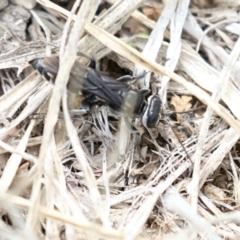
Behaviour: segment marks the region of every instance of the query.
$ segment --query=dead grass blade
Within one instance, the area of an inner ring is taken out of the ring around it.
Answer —
[[[223,106],[219,104],[214,102],[207,93],[200,88],[193,84],[187,81],[182,77],[174,73],[169,71],[162,66],[150,60],[149,60],[140,53],[123,42],[110,34],[101,29],[89,23],[85,25],[85,29],[94,36],[97,36],[98,40],[119,54],[136,63],[143,66],[148,69],[156,73],[165,75],[169,77],[173,80],[182,85],[188,90],[203,103],[209,106],[221,117],[232,127],[234,128],[234,130],[240,134],[240,124],[232,116]]]

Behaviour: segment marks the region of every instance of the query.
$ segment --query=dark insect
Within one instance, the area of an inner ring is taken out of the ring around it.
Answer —
[[[134,90],[127,82],[143,77],[143,75],[134,78],[130,76],[124,76],[116,80],[92,68],[86,66],[76,61],[73,65],[67,87],[70,92],[86,96],[85,103],[90,105],[94,102],[99,101],[106,104],[113,110],[117,112],[121,112],[127,116],[140,118],[143,117],[143,124],[147,127],[151,128],[155,126],[158,120],[161,106],[160,98],[157,95],[149,97],[148,104],[145,99],[146,95],[149,94],[149,89]],[[47,57],[30,61],[30,63],[47,81],[52,80],[54,83],[59,67],[59,58],[54,56],[55,57]]]

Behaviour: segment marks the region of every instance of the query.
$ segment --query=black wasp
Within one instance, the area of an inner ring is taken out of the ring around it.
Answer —
[[[68,91],[77,94],[84,95],[87,102],[94,101],[99,101],[109,106],[113,110],[117,112],[122,112],[130,116],[138,118],[142,117],[143,124],[147,127],[151,128],[155,126],[158,120],[161,106],[161,103],[159,97],[155,95],[149,97],[148,102],[145,99],[146,95],[149,94],[149,89],[145,89],[137,90],[132,88],[127,82],[143,77],[144,75],[134,78],[130,76],[124,76],[116,80],[90,67],[88,67],[76,61],[72,67],[69,80],[67,85]],[[45,79],[54,81],[58,72],[59,66],[59,58],[55,56],[31,60],[30,63]]]

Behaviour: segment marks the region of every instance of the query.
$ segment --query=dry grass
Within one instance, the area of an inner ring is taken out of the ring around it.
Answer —
[[[37,0],[38,5],[29,11],[18,6],[11,6],[15,10],[14,21],[10,18],[12,10],[4,9],[0,14],[0,34],[1,38],[0,75],[2,84],[0,102],[0,164],[1,168],[0,189],[1,216],[0,223],[0,239],[7,239],[176,239],[240,239],[240,213],[238,207],[240,202],[239,155],[240,113],[239,109],[240,95],[240,77],[239,5],[232,1],[215,0],[211,1],[164,1],[165,5],[153,0],[117,1],[112,0],[100,1],[92,0],[84,1],[80,8],[78,0],[70,11],[46,0]],[[139,119],[132,119],[136,131],[131,132],[123,119],[117,117],[106,107],[94,107],[88,114],[72,116],[78,97],[67,92],[66,86],[74,60],[87,64],[88,60],[77,56],[79,50],[101,61],[101,67],[111,75],[125,75],[124,70],[119,70],[115,63],[136,75],[145,70],[149,71],[144,78],[134,83],[137,88],[151,88],[152,94],[159,94],[163,104],[162,120],[152,129],[145,129]],[[60,56],[60,69],[54,85],[43,80],[28,64],[30,60],[56,53]],[[97,16],[93,16],[101,3],[107,8]],[[165,115],[168,111],[188,112],[184,114]],[[34,1],[29,1],[28,8],[34,7]],[[29,39],[24,38],[27,29]],[[3,11],[8,11],[3,19]],[[193,113],[188,111],[197,108]]]

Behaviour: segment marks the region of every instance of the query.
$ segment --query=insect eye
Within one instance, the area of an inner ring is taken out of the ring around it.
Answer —
[[[143,116],[142,121],[145,126],[149,128],[154,128],[159,118],[159,114],[161,109],[161,102],[160,98],[156,95],[152,96],[148,99],[148,106]]]

